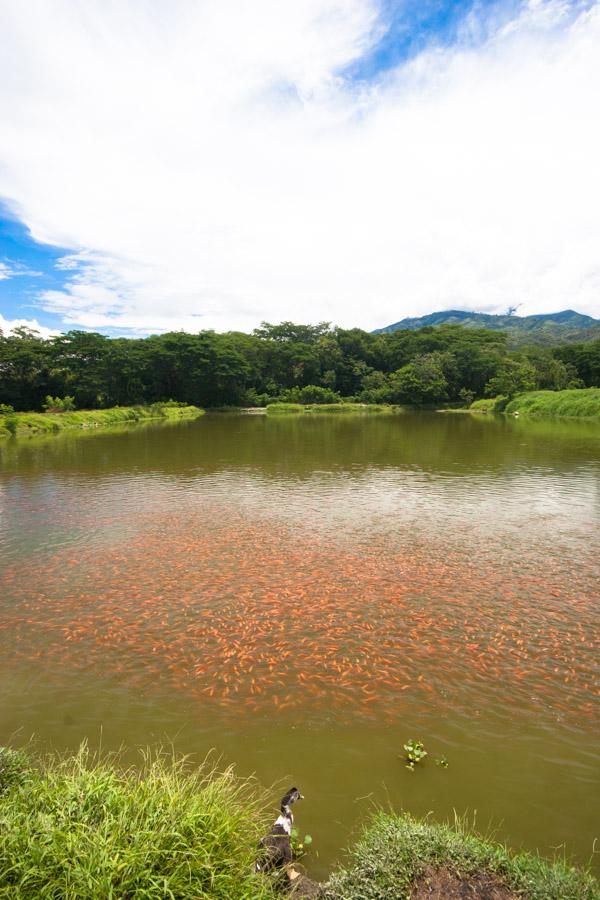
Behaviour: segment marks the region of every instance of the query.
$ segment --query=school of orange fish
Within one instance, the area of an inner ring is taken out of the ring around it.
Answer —
[[[188,509],[181,513],[142,514],[129,540],[64,547],[36,554],[24,571],[15,561],[0,573],[4,602],[0,624],[5,654],[120,678],[129,687],[151,690],[157,685],[186,694],[199,717],[208,708],[253,716],[302,709],[304,713],[346,719],[394,720],[411,704],[426,703],[448,713],[460,708],[475,712],[489,703],[591,720],[598,715],[600,694],[595,599],[589,573],[544,559],[510,572],[502,565],[483,564],[456,552],[437,558],[426,545],[396,546],[374,536],[369,542],[323,540],[290,527],[240,516],[222,517]]]

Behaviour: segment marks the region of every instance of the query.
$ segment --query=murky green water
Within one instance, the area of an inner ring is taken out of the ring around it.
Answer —
[[[549,853],[559,844],[585,863],[600,832],[600,790],[598,613],[600,589],[600,426],[433,414],[391,416],[290,418],[208,415],[198,420],[7,443],[0,448],[0,626],[3,638],[0,668],[0,743],[36,735],[44,745],[74,749],[84,737],[109,749],[171,739],[180,750],[203,756],[211,747],[264,782],[296,782],[308,799],[298,809],[297,824],[314,836],[311,870],[319,876],[339,857],[374,801],[441,818],[464,812],[511,843]],[[423,740],[430,754],[423,768],[411,774],[402,764],[402,744],[408,737]],[[434,764],[441,755],[450,761],[447,770]]]

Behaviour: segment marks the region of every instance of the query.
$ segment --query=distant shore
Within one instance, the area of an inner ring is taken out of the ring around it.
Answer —
[[[401,406],[390,404],[372,404],[342,401],[338,403],[295,403],[279,402],[271,403],[266,406],[267,415],[306,414],[337,414],[366,413],[370,414],[385,413],[395,413],[403,411]]]
[[[263,407],[222,407],[205,410],[195,406],[170,402],[92,410],[82,410],[63,412],[16,412],[0,413],[0,439],[56,434],[68,429],[82,429],[120,425],[156,419],[170,420],[199,417],[206,412],[216,413],[225,412],[253,415],[279,416],[300,415],[396,414],[424,408],[442,413],[466,413],[485,414],[504,413],[509,415],[542,418],[572,418],[600,421],[600,388],[585,388],[559,391],[538,391],[524,392],[511,399],[501,396],[477,400],[468,407],[415,407],[390,404],[349,402],[325,403],[304,403],[272,402]]]

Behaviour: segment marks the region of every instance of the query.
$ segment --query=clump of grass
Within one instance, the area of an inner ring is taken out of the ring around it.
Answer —
[[[20,785],[25,781],[30,769],[28,756],[23,752],[6,747],[0,747],[0,795],[16,785]]]
[[[600,887],[592,875],[572,867],[562,858],[549,863],[529,853],[511,853],[503,846],[469,831],[463,821],[457,820],[453,826],[436,824],[407,815],[392,815],[381,812],[376,814],[351,854],[351,866],[333,875],[327,884],[324,897],[335,900],[409,900],[415,884],[428,870],[446,868],[463,878],[485,875],[493,876],[529,900],[598,900]]]
[[[162,753],[145,754],[142,768],[121,770],[115,757],[98,759],[84,747],[72,758],[49,757],[21,778],[13,778],[0,799],[0,896],[23,900],[46,898],[81,900],[132,897],[231,900],[274,897],[271,882],[253,872],[257,840],[266,827],[260,811],[265,807],[265,798],[254,782],[237,778],[230,769],[220,773],[206,765],[198,769]]]
[[[483,398],[470,403],[469,410],[473,411],[486,413],[491,412],[501,412],[505,407],[508,401],[507,397],[501,395],[491,398]]]
[[[381,404],[366,404],[342,402],[337,403],[307,404],[278,402],[266,405],[267,414],[341,414],[356,413],[361,414],[368,413],[397,412],[401,409],[396,406]]]
[[[539,391],[523,393],[514,398],[506,407],[505,411],[510,414],[516,413],[534,416],[553,417],[600,418],[600,388],[587,388],[556,391]]]
[[[304,404],[285,402],[276,402],[267,404],[266,409],[267,413],[271,415],[275,414],[279,415],[284,414],[301,414],[305,412],[306,408]]]
[[[98,410],[89,410],[37,413],[14,413],[0,417],[0,436],[43,434],[54,433],[70,428],[86,428],[128,423],[151,419],[168,419],[200,416],[205,411],[193,406],[168,403],[157,403],[147,406],[120,407]]]

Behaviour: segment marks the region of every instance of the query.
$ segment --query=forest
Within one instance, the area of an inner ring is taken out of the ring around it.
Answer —
[[[547,348],[536,346],[510,349],[504,332],[448,325],[382,334],[333,327],[328,323],[306,325],[285,322],[275,325],[265,322],[251,333],[205,331],[198,333],[173,332],[142,338],[110,338],[98,333],[76,330],[46,340],[24,327],[0,336],[0,403],[23,412],[47,409],[47,397],[70,398],[77,409],[92,409],[171,401],[211,408],[227,406],[261,406],[271,402],[334,403],[341,399],[367,403],[393,403],[419,406],[466,405],[481,397],[503,395],[510,398],[521,391],[600,387],[600,341]]]

